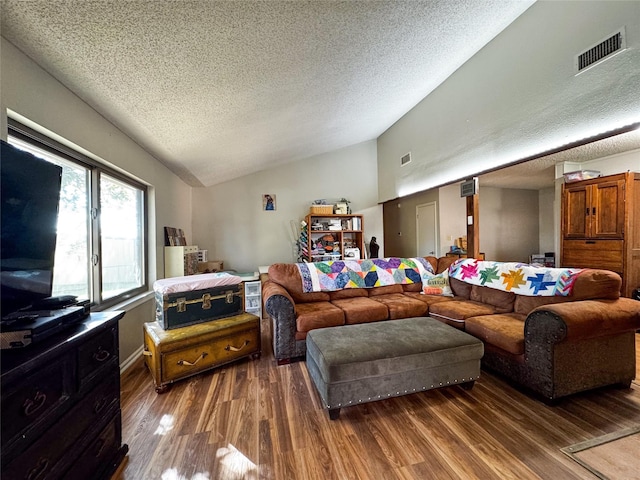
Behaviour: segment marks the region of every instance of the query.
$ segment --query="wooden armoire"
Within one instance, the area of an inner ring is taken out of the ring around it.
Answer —
[[[561,267],[597,268],[618,272],[622,277],[622,296],[630,297],[633,290],[640,287],[640,173],[627,172],[563,185],[562,202]]]

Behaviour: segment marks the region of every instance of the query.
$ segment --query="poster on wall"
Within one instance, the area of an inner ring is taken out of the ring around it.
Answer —
[[[268,211],[272,211],[276,210],[276,195],[274,194],[263,194],[263,210]]]

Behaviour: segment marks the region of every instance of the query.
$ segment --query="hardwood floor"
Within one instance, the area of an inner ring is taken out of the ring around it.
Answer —
[[[484,371],[472,390],[467,391],[458,386],[439,389],[342,409],[339,421],[330,421],[320,402],[303,362],[277,367],[271,352],[268,322],[263,320],[263,354],[259,360],[244,360],[177,383],[165,394],[155,394],[150,374],[140,360],[122,375],[123,441],[129,445],[129,454],[113,480],[297,479],[592,479],[596,477],[562,453],[561,448],[586,440],[640,424],[640,370],[630,389],[609,388],[575,396],[550,407],[510,386],[499,377]],[[636,335],[636,350],[640,359],[640,335]]]

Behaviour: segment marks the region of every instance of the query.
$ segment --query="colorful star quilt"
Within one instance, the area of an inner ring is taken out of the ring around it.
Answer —
[[[482,261],[474,259],[459,259],[449,267],[450,277],[475,285],[479,285],[527,296],[570,296],[577,276],[584,270],[580,269],[557,268],[539,267],[521,263]]]

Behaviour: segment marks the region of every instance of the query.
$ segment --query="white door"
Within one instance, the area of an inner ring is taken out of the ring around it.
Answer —
[[[416,220],[417,242],[417,256],[421,257],[428,256],[438,256],[436,252],[438,251],[437,220],[436,202],[426,203],[416,206]]]

